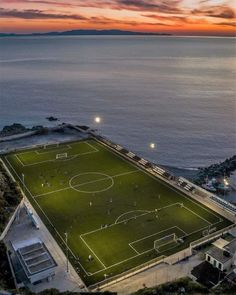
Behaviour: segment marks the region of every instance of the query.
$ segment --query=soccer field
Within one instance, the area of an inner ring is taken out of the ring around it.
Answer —
[[[30,201],[61,247],[65,250],[65,232],[68,232],[68,241],[70,260],[85,282],[90,285],[104,279],[104,276],[111,277],[156,258],[169,255],[187,247],[193,241],[202,237],[204,232],[210,229],[219,230],[231,224],[228,220],[207,208],[158,178],[153,176],[96,141],[91,139],[57,145],[58,144],[6,154],[2,158],[25,192]]]

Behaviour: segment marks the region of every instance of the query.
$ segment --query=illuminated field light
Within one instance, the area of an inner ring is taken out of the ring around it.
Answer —
[[[150,145],[149,145],[151,149],[155,149],[156,146],[155,143],[150,143]]]
[[[94,122],[99,124],[100,122],[101,124],[101,117],[97,116],[94,118]]]

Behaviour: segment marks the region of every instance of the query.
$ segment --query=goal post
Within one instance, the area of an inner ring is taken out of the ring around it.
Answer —
[[[160,248],[160,247],[164,246],[173,242],[177,242],[178,237],[177,236],[175,233],[172,233],[154,241],[154,248],[158,253]]]
[[[43,145],[43,149],[54,149],[59,147],[60,143],[55,142],[57,143],[53,143],[45,144]]]
[[[56,159],[64,159],[68,157],[68,154],[66,153],[59,153],[61,154],[56,154]]]

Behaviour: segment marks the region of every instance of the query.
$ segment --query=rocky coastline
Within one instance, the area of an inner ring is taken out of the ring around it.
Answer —
[[[229,178],[233,173],[236,169],[236,155],[226,159],[225,161],[215,164],[213,164],[207,167],[203,168],[199,168],[199,169],[195,177],[194,181],[197,185],[201,185],[205,183],[206,181],[206,179],[215,178],[225,178],[225,177]]]
[[[23,125],[19,123],[13,123],[12,125],[8,125],[4,126],[2,130],[0,130],[0,137],[4,137],[11,136],[24,133],[31,131],[41,131],[44,127],[40,125],[38,126],[33,126],[32,128],[28,128]]]

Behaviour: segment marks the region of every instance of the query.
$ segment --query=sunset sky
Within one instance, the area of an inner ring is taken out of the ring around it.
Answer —
[[[13,32],[18,33],[60,31],[75,29],[116,29],[151,32],[164,32],[182,35],[235,35],[236,25],[236,0],[141,0],[0,0],[0,32]]]

